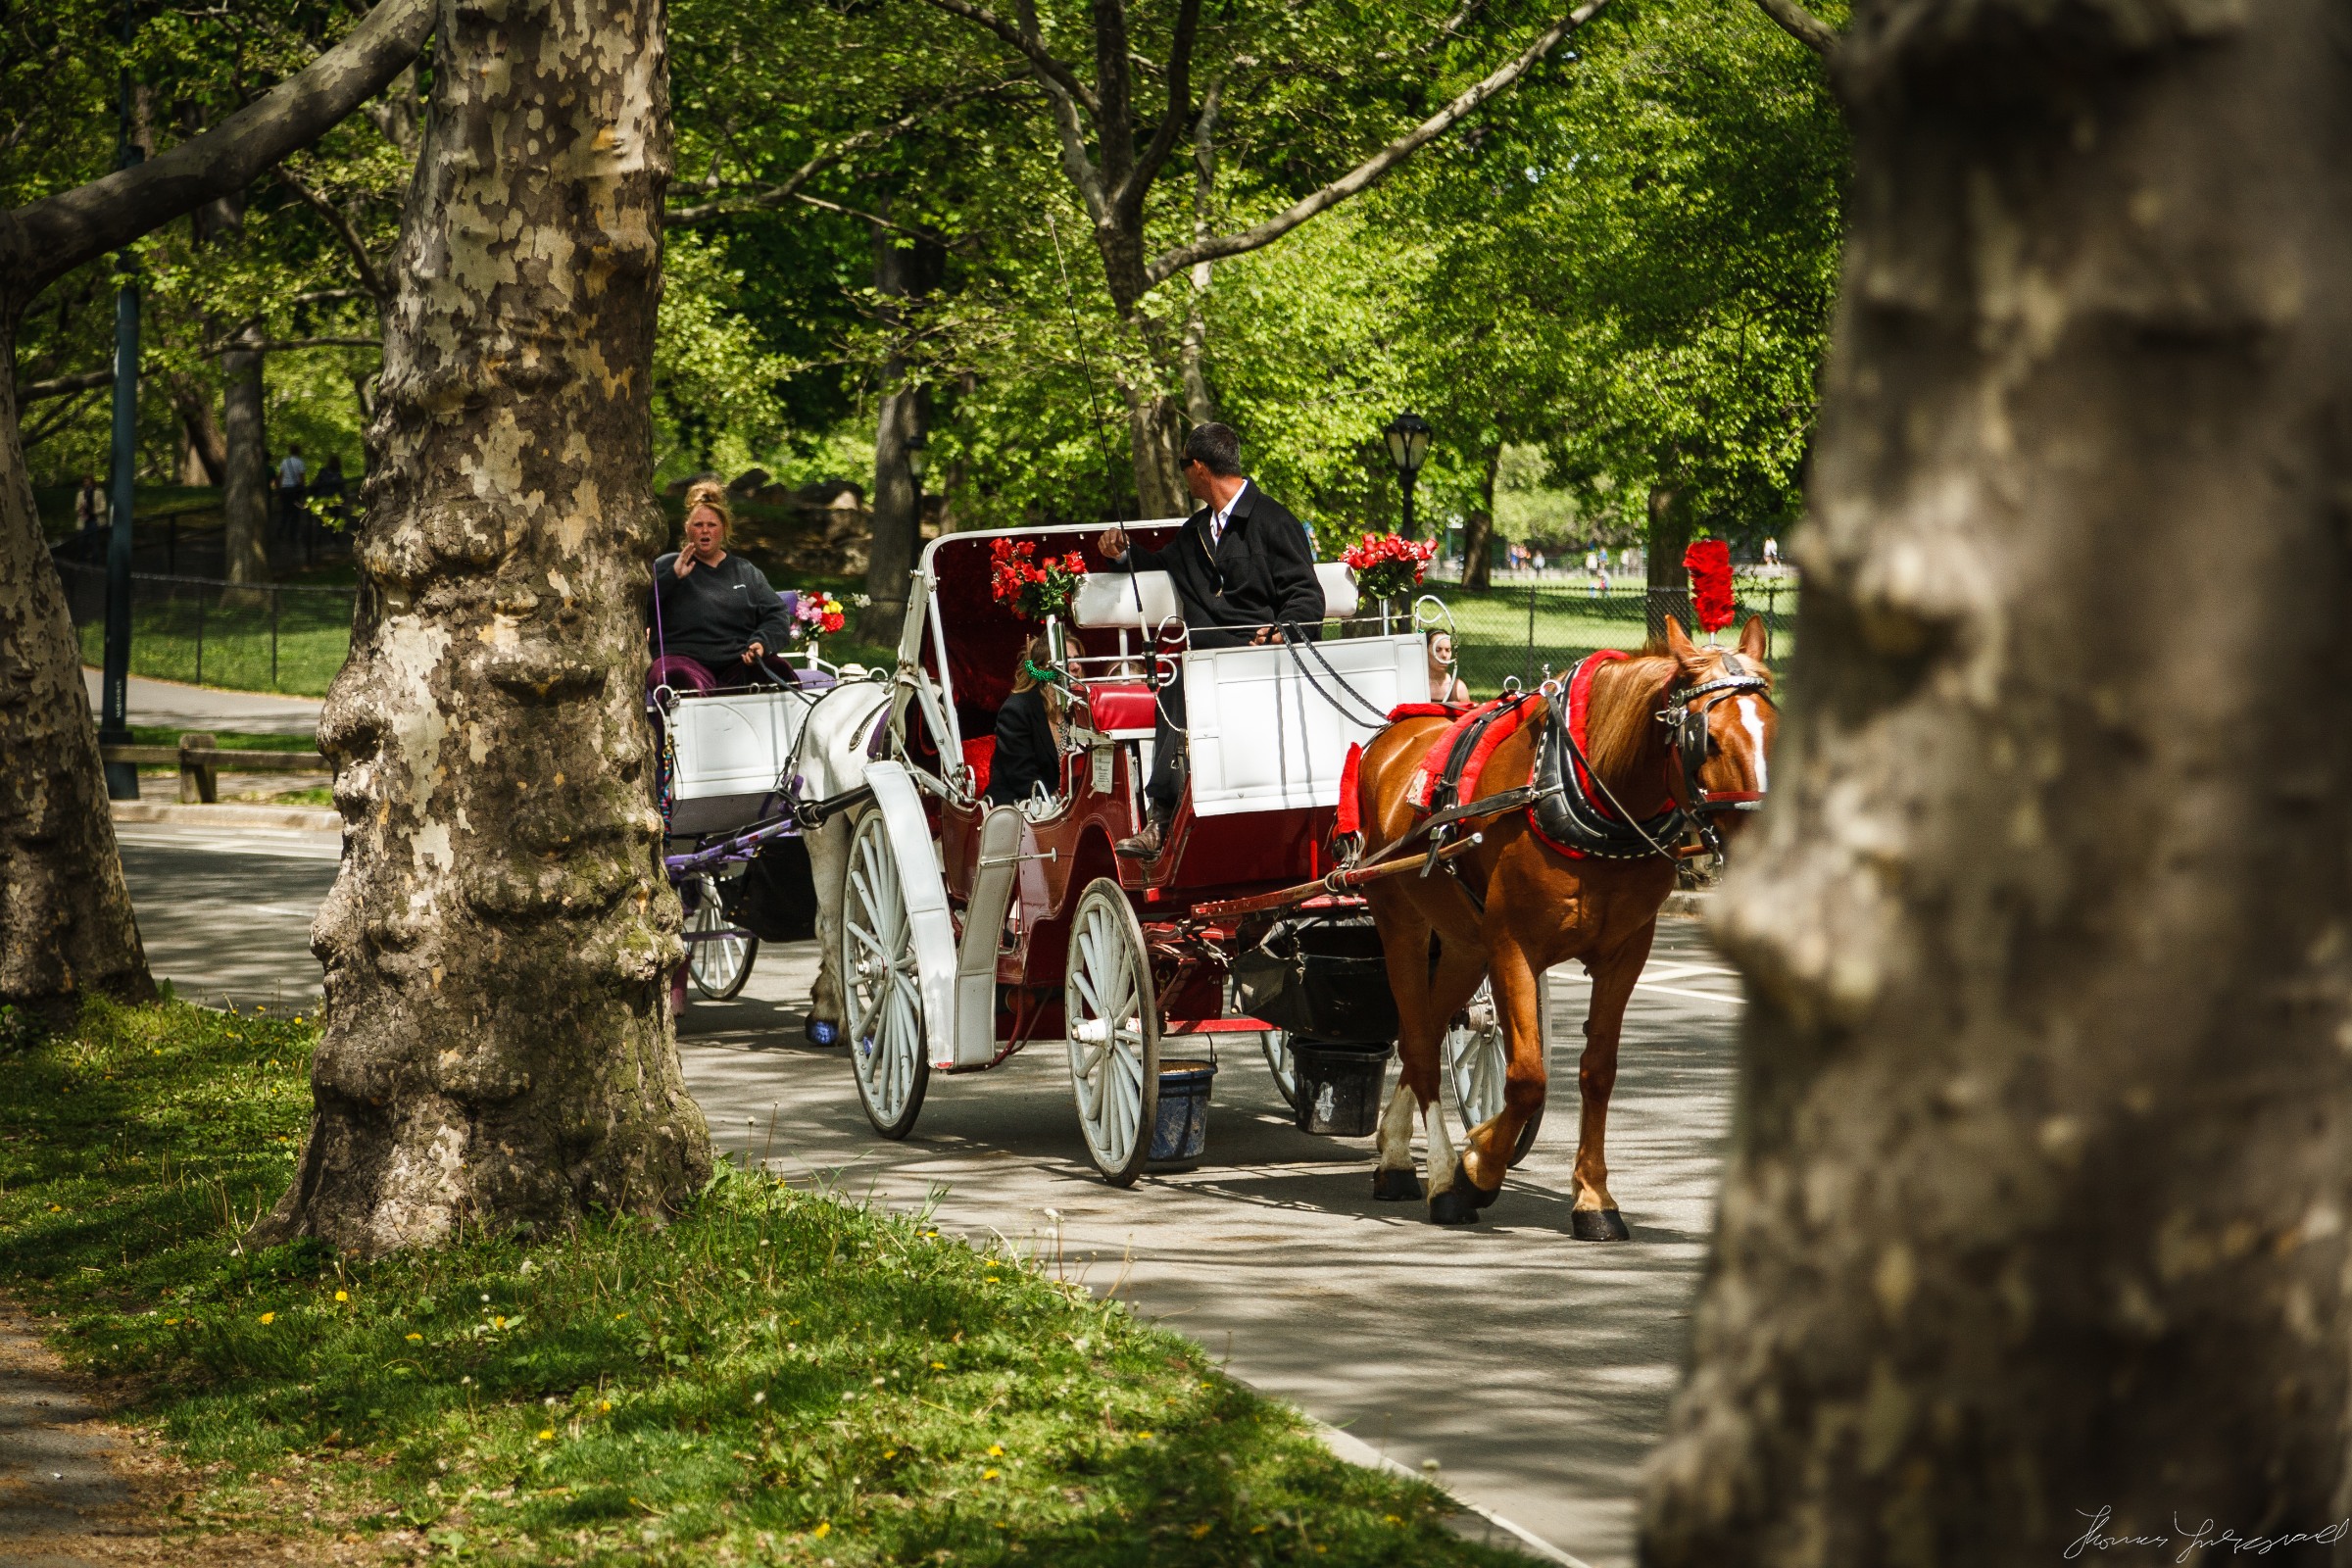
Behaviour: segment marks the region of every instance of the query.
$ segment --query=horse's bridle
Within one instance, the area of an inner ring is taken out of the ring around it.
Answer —
[[[1693,687],[1668,689],[1667,704],[1654,717],[1670,731],[1672,752],[1679,764],[1682,788],[1679,804],[1709,850],[1719,857],[1723,854],[1721,835],[1709,818],[1724,811],[1753,811],[1761,808],[1763,791],[1708,791],[1700,782],[1700,772],[1708,757],[1709,732],[1708,715],[1722,702],[1737,694],[1753,694],[1772,705],[1771,684],[1766,677],[1749,671],[1737,654],[1727,652],[1722,655],[1723,675]]]

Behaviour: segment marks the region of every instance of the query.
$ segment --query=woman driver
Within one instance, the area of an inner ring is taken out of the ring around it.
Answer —
[[[758,662],[789,683],[796,679],[789,666],[766,657],[788,645],[793,621],[792,610],[754,564],[724,547],[732,523],[722,486],[703,480],[688,491],[684,549],[659,558],[654,565],[661,654],[690,658],[706,667],[721,686],[749,683]]]

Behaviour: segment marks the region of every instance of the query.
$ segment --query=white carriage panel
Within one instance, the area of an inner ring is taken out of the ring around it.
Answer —
[[[1417,634],[1326,641],[1297,655],[1282,647],[1197,651],[1185,656],[1193,811],[1200,816],[1336,805],[1348,748],[1378,732],[1366,709],[1384,713],[1398,703],[1427,700],[1426,657]],[[1336,690],[1335,675],[1363,700],[1359,703]]]
[[[809,706],[808,699],[780,689],[683,697],[663,716],[672,737],[675,765],[671,780],[671,832],[700,833],[749,824],[779,787],[780,775],[790,761]]]
[[[1181,612],[1168,573],[1162,570],[1146,570],[1132,574],[1122,571],[1090,572],[1083,579],[1071,605],[1071,621],[1082,629],[1114,629],[1147,626],[1157,628],[1164,620]],[[1324,595],[1324,614],[1327,618],[1352,616],[1358,608],[1359,596],[1350,572],[1343,563],[1317,563],[1315,570]]]

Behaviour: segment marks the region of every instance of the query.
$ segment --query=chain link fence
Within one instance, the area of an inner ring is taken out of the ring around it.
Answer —
[[[348,656],[357,593],[356,588],[282,584],[238,584],[213,578],[133,572],[131,579],[131,674],[232,689],[321,696]],[[86,664],[103,664],[106,605],[105,567],[60,560],[56,562]]]
[[[1600,649],[1638,650],[1670,612],[1690,628],[1688,594],[1662,594],[1653,606],[1652,591],[1642,586],[1601,589],[1595,586],[1532,581],[1473,590],[1456,583],[1425,582],[1422,591],[1442,599],[1452,617],[1458,669],[1476,696],[1493,696],[1510,676],[1529,686]],[[1770,639],[1768,657],[1785,659],[1791,645],[1797,595],[1793,580],[1760,579],[1739,582],[1737,629],[1752,614],[1762,615]]]

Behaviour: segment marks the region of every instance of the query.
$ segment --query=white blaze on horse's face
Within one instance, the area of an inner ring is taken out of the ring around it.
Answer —
[[[1767,745],[1763,702],[1754,696],[1742,695],[1736,699],[1740,722],[1750,738],[1754,771],[1754,787],[1759,793],[1768,790],[1768,771]]]

